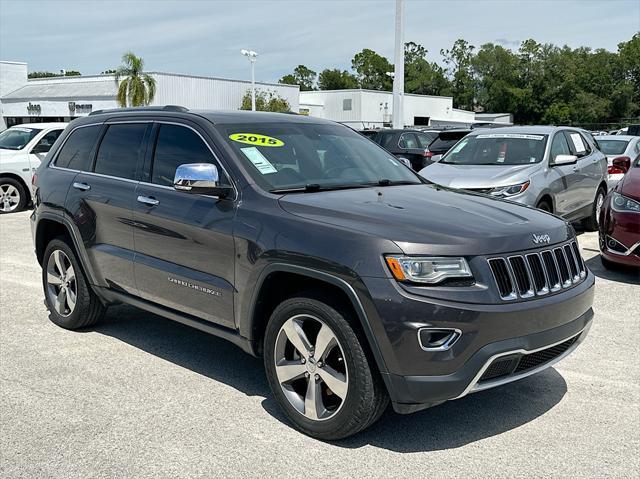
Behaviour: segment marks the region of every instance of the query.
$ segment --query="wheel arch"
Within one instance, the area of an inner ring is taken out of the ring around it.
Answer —
[[[34,239],[36,256],[40,265],[42,265],[45,250],[50,240],[60,236],[65,236],[69,239],[84,272],[90,284],[96,284],[94,280],[95,276],[87,256],[86,251],[79,240],[71,223],[68,219],[57,215],[44,213],[40,215],[35,227]]]
[[[21,184],[24,189],[28,199],[27,204],[31,203],[31,191],[30,186],[26,183],[24,178],[20,175],[16,173],[10,172],[4,172],[0,173],[0,179],[5,178],[9,178],[13,179],[17,181]]]
[[[256,285],[248,313],[240,325],[240,331],[248,336],[254,346],[255,355],[261,354],[262,342],[267,322],[272,312],[281,301],[297,293],[313,290],[332,294],[331,298],[340,304],[347,306],[354,312],[358,322],[355,326],[362,331],[365,336],[368,348],[371,353],[379,371],[385,379],[387,370],[383,357],[364,308],[354,289],[348,282],[341,278],[326,272],[295,265],[281,264],[271,264],[262,271]]]
[[[537,207],[541,202],[546,201],[550,205],[551,209],[551,213],[555,214],[556,208],[554,198],[550,191],[546,190],[541,193],[536,201],[535,205],[537,209]]]

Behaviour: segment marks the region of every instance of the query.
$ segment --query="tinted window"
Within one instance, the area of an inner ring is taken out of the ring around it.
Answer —
[[[417,133],[416,135],[421,148],[427,148],[432,141],[438,136],[437,133]]]
[[[417,149],[418,147],[418,141],[413,133],[404,133],[403,135],[402,133],[400,140],[399,145],[401,148],[412,149]]]
[[[141,123],[139,124],[132,124],[110,125],[100,145],[96,160],[95,168],[94,172],[98,173],[122,178],[135,179],[138,161],[143,151],[144,144],[143,140],[147,125]]]
[[[561,155],[572,155],[571,150],[570,150],[565,137],[562,133],[559,133],[554,136],[551,147],[550,157],[552,161],[555,160],[556,156]]]
[[[160,128],[156,145],[153,165],[152,170],[152,183],[170,186],[173,185],[174,178],[177,167],[182,164],[195,163],[215,163],[214,158],[210,151],[201,138],[194,132],[187,128],[174,125],[170,125],[162,124]]]
[[[625,150],[629,142],[628,140],[599,140],[598,143],[601,151],[607,155],[618,155],[622,154]]]
[[[101,128],[101,125],[90,126],[78,128],[69,135],[59,153],[55,162],[56,166],[78,170],[87,171],[91,169],[91,153]]]

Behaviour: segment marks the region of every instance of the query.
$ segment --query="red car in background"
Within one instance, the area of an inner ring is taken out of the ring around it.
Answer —
[[[628,158],[615,158],[612,165],[625,172],[624,176],[607,196],[601,209],[599,223],[599,242],[602,262],[605,267],[610,268],[620,265],[633,266],[640,268],[640,155],[633,162]]]

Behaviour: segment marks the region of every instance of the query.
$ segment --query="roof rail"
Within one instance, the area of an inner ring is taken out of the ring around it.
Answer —
[[[160,111],[183,112],[187,112],[190,110],[187,108],[182,106],[172,105],[164,105],[166,106],[137,107],[121,108],[111,109],[107,109],[92,111],[89,116],[101,114],[127,112],[150,111]]]

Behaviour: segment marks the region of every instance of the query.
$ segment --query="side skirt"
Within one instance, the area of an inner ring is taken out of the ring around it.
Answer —
[[[97,295],[107,304],[113,304],[124,303],[166,318],[186,325],[229,341],[239,347],[247,353],[256,356],[256,350],[254,343],[239,335],[237,331],[214,324],[208,321],[157,305],[139,298],[130,295],[105,288],[93,286],[93,288]]]

